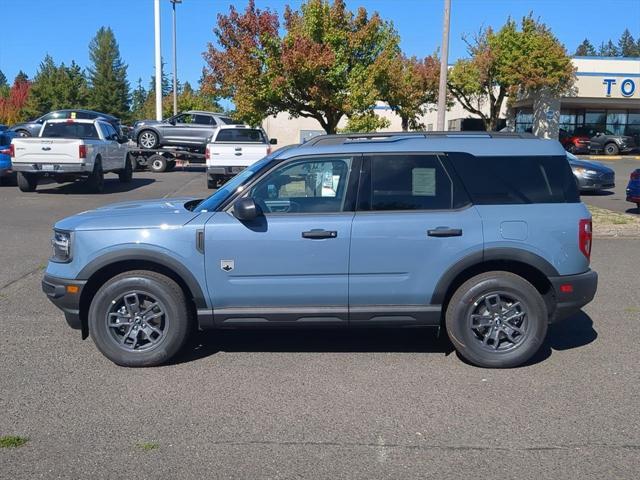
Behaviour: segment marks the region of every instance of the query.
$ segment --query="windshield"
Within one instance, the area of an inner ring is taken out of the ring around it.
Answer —
[[[199,212],[210,212],[214,211],[233,193],[239,188],[240,188],[256,174],[269,164],[273,156],[271,155],[262,159],[248,167],[222,186],[218,190],[195,207],[194,211]]]

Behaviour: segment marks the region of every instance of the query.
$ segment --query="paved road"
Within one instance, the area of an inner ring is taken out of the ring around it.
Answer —
[[[217,332],[198,335],[175,364],[153,369],[126,369],[115,366],[99,354],[90,340],[81,341],[78,333],[67,328],[60,312],[40,294],[40,268],[48,255],[49,224],[56,218],[105,203],[129,198],[206,193],[202,172],[177,172],[161,175],[141,174],[128,192],[110,183],[104,196],[83,195],[73,187],[52,187],[33,194],[21,194],[14,188],[0,188],[2,262],[0,304],[0,435],[29,436],[29,442],[19,449],[0,449],[0,478],[138,478],[142,479],[209,478],[338,478],[361,479],[386,478],[568,478],[636,478],[640,467],[640,349],[640,301],[635,284],[640,267],[639,240],[597,239],[594,246],[594,266],[602,276],[597,300],[570,321],[552,327],[547,344],[529,366],[508,370],[487,370],[469,366],[452,353],[449,343],[426,331]],[[145,451],[142,443],[159,447]]]
[[[604,161],[598,158],[598,161],[614,169],[616,177],[616,186],[614,190],[582,194],[582,199],[585,203],[612,210],[624,213],[640,214],[635,205],[626,201],[626,187],[628,183],[630,174],[634,170],[640,168],[640,161],[626,157],[622,157],[622,159],[613,161]]]

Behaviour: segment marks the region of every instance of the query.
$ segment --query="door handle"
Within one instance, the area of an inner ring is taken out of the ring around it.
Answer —
[[[302,238],[311,239],[318,239],[337,238],[337,231],[330,231],[322,229],[313,229],[309,231],[302,232]]]
[[[462,229],[456,228],[442,227],[438,227],[435,229],[431,229],[427,231],[428,236],[433,237],[447,237],[462,236]]]

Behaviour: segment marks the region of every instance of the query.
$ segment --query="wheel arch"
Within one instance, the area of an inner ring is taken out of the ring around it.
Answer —
[[[93,298],[101,286],[110,279],[119,274],[135,270],[148,270],[162,274],[174,280],[183,291],[188,302],[188,307],[195,318],[198,309],[207,309],[207,304],[200,284],[187,267],[174,258],[156,251],[150,252],[142,252],[137,249],[127,249],[123,251],[108,253],[94,260],[82,269],[78,275],[77,280],[87,280],[81,292],[79,311],[82,329],[82,337],[86,338],[88,334],[88,315],[89,307]]]
[[[531,252],[510,248],[495,248],[472,254],[462,259],[443,274],[436,286],[430,303],[436,305],[442,305],[442,313],[446,312],[449,301],[457,289],[467,280],[479,274],[491,271],[506,271],[520,276],[531,283],[538,291],[544,299],[550,317],[555,310],[556,304],[555,293],[549,278],[560,275],[553,265],[543,258]]]

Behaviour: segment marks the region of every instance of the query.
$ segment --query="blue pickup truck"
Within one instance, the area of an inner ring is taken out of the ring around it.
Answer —
[[[528,361],[543,344],[549,323],[571,316],[595,296],[598,275],[590,269],[591,215],[581,201],[564,149],[558,142],[541,140],[527,134],[464,133],[459,135],[442,133],[319,136],[302,145],[279,150],[244,170],[206,199],[176,198],[121,203],[87,211],[57,222],[53,231],[53,252],[42,283],[44,292],[63,311],[69,325],[91,336],[103,355],[122,366],[153,366],[167,361],[179,352],[194,328],[431,327],[444,328],[457,351],[470,362],[483,367],[514,367]]]

